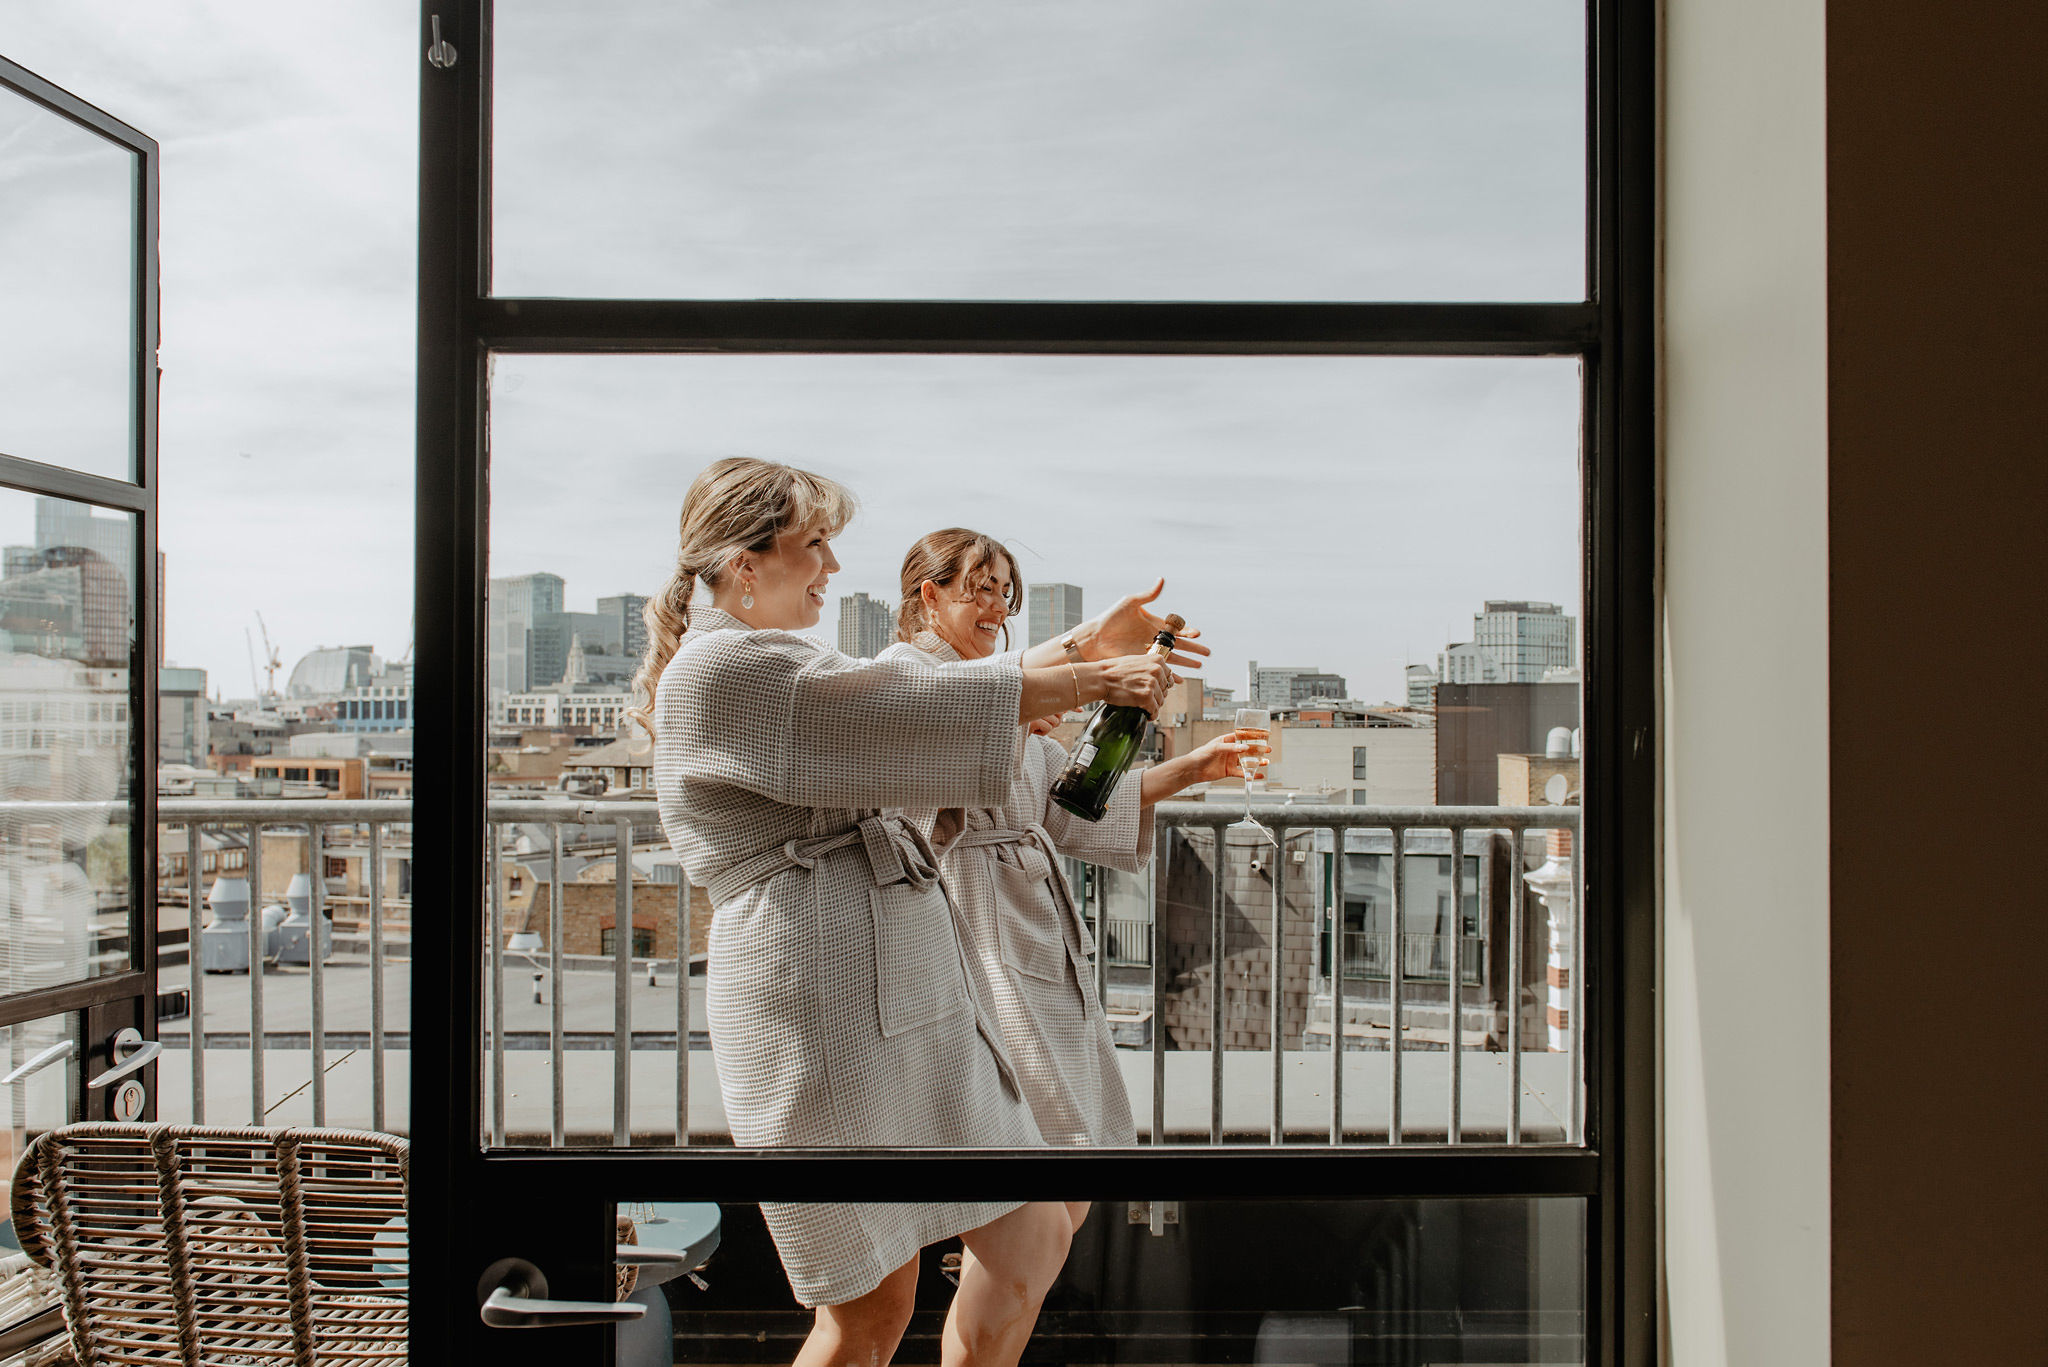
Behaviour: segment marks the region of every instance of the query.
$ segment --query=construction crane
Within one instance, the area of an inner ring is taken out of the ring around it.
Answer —
[[[256,611],[255,617],[265,645],[265,687],[262,699],[268,699],[277,697],[275,685],[275,675],[281,667],[281,658],[272,643],[260,613]]]
[[[260,707],[261,695],[252,636],[247,627],[245,627],[245,644],[247,648],[248,662],[251,674],[252,693]]]

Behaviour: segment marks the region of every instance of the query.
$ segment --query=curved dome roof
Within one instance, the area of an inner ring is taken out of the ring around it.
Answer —
[[[292,669],[286,692],[290,698],[312,698],[333,695],[369,682],[380,664],[371,646],[364,645],[315,649],[302,658]]]

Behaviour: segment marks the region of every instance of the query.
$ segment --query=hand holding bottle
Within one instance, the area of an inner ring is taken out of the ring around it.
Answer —
[[[1149,716],[1156,716],[1175,678],[1167,659],[1156,654],[1120,656],[1097,663],[1101,699],[1107,706],[1129,706],[1139,708]]]

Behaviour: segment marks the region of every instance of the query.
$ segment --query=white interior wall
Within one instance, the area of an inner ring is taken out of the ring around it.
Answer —
[[[1829,1360],[1828,764],[1825,25],[1823,0],[1665,0],[1663,162],[1664,759],[1664,1179],[1669,1361],[1683,1367],[1808,1367]]]

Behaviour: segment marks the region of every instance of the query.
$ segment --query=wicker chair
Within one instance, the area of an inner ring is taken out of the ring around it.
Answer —
[[[376,1367],[405,1361],[408,1145],[401,1137],[353,1131],[94,1123],[68,1126],[37,1137],[21,1158],[12,1192],[12,1215],[25,1255],[59,1274],[69,1340],[79,1367],[119,1364],[291,1364],[295,1367]]]

